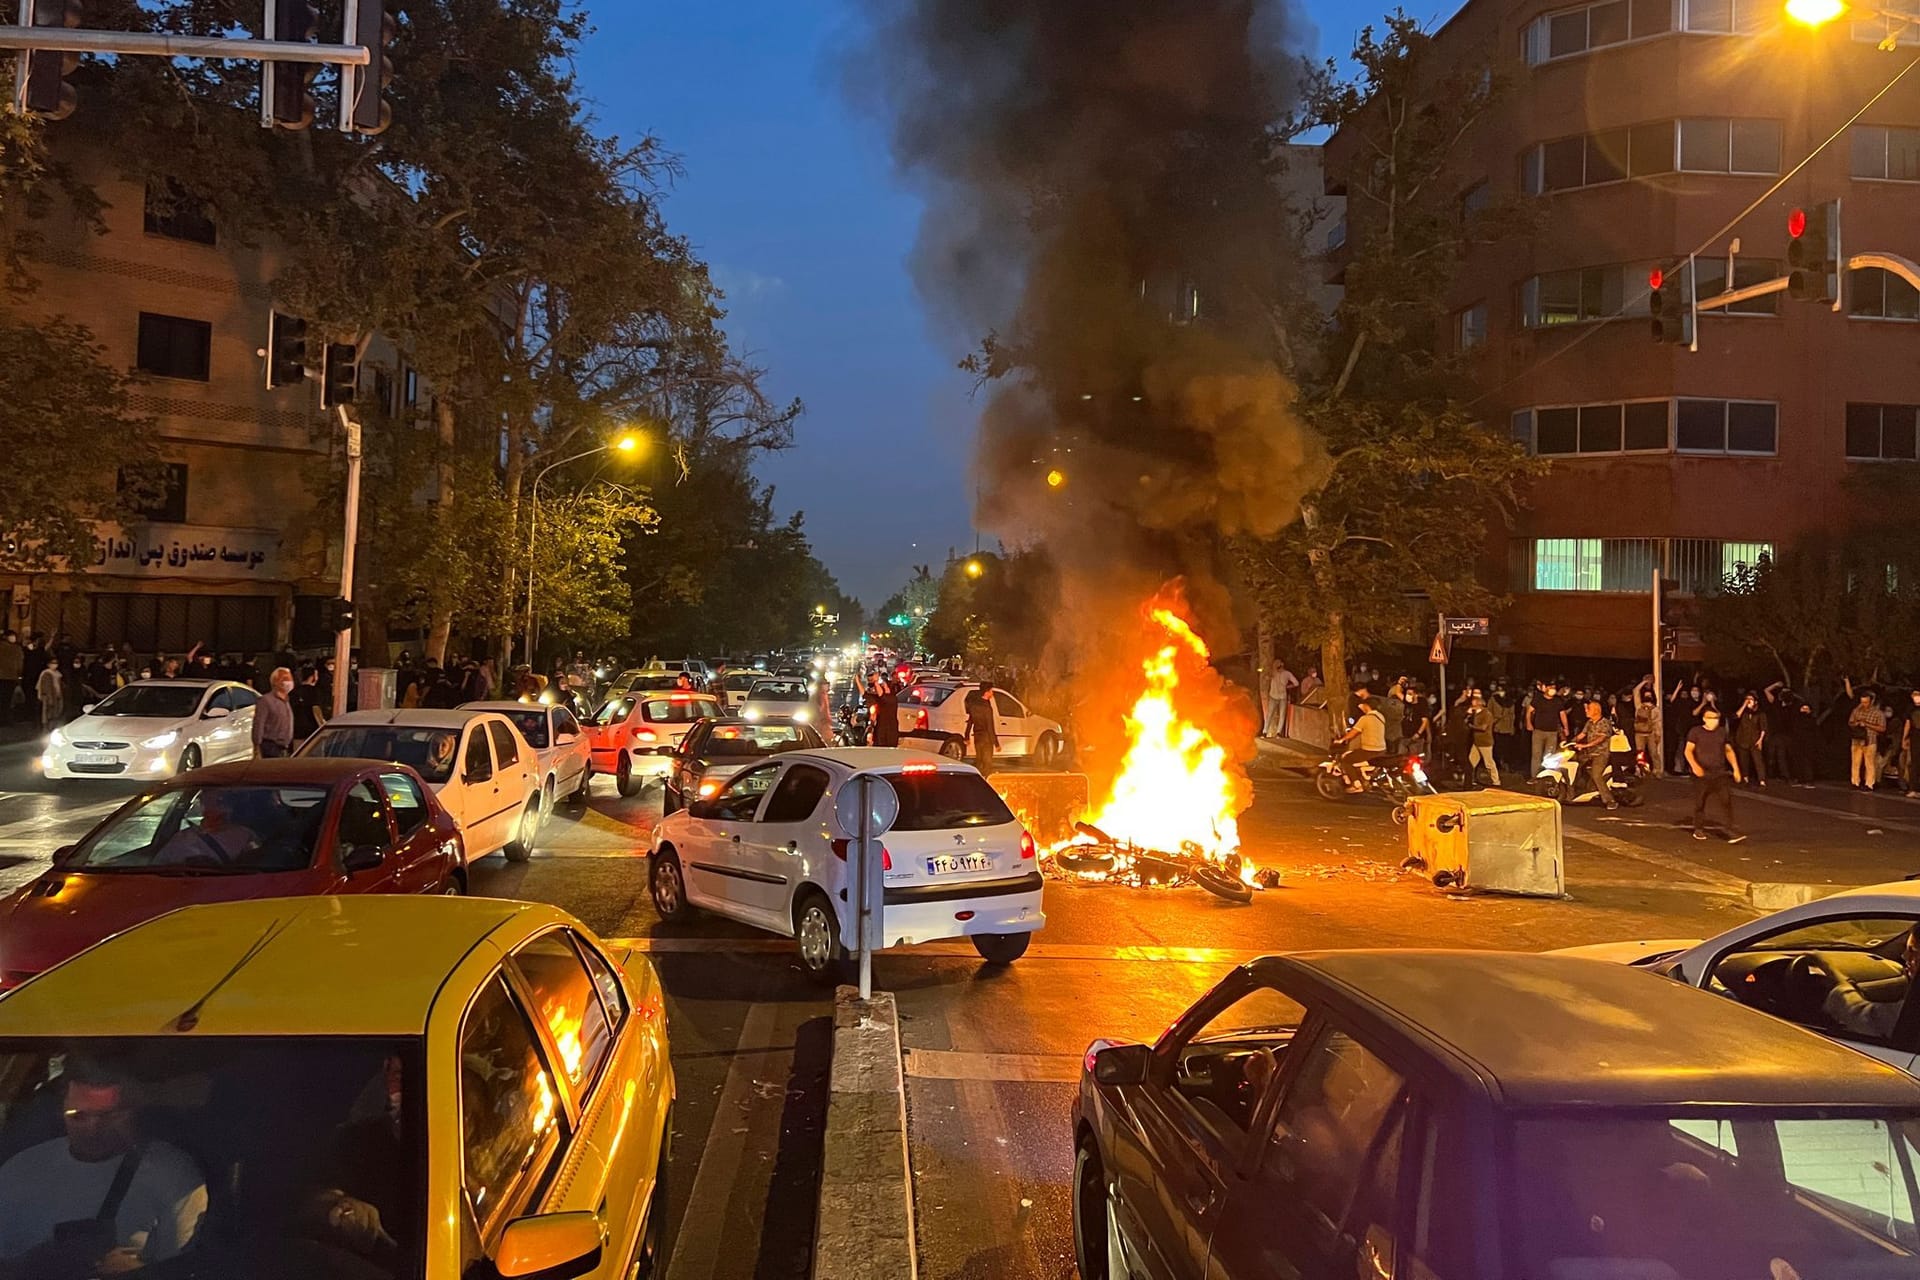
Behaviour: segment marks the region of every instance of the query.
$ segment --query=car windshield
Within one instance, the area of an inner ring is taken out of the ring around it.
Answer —
[[[749,701],[764,702],[805,702],[808,697],[808,688],[803,682],[790,680],[766,680],[762,679],[751,686],[748,696]]]
[[[767,756],[813,744],[814,739],[809,729],[795,724],[722,724],[713,726],[703,752],[706,756],[746,758]]]
[[[452,775],[460,731],[454,727],[394,725],[330,725],[320,730],[301,751],[302,755],[344,758],[363,758],[396,762],[411,766],[431,784],[446,783]]]
[[[724,679],[724,688],[729,691],[736,691],[749,690],[764,678],[754,673],[732,674]]]
[[[1911,1114],[1843,1117],[1808,1109],[1797,1113],[1614,1112],[1521,1119],[1515,1123],[1507,1233],[1515,1276],[1659,1277],[1663,1280],[1763,1280],[1782,1277],[1920,1277],[1916,1208],[1920,1118]]]
[[[117,716],[168,719],[183,719],[195,713],[206,691],[205,686],[154,684],[131,684],[113,693],[96,705],[89,714],[97,716]]]
[[[648,699],[644,702],[642,710],[643,719],[650,723],[689,723],[721,713],[718,704],[710,698],[682,697]]]
[[[927,769],[885,775],[900,798],[900,811],[892,829],[906,831],[934,830],[1008,824],[1016,820],[997,792],[977,772]]]
[[[541,750],[549,745],[548,714],[544,709],[508,709],[501,713],[517,727],[530,746]]]
[[[128,1251],[140,1275],[249,1280],[273,1276],[321,1280],[412,1279],[422,1276],[426,1223],[422,1049],[418,1041],[319,1037],[240,1038],[172,1035],[164,1038],[0,1039],[0,1256],[26,1261],[21,1276],[96,1275],[95,1260],[112,1251]],[[111,1168],[138,1150],[136,1202],[151,1208],[96,1225],[105,1178],[49,1177],[40,1170],[79,1168],[69,1157]],[[34,1260],[67,1257],[65,1269],[47,1269]]]
[[[241,874],[302,870],[312,865],[326,809],[328,789],[318,786],[223,785],[172,789],[142,799],[114,815],[78,845],[63,867],[72,871]]]
[[[593,715],[591,723],[600,726],[615,725],[628,717],[634,704],[634,699],[626,697],[615,697],[607,700]]]

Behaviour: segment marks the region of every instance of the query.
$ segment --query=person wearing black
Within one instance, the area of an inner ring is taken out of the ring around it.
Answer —
[[[315,734],[323,723],[330,708],[322,707],[317,667],[309,665],[302,669],[301,678],[289,695],[288,700],[292,709],[294,741],[296,745]]]
[[[1534,778],[1540,775],[1544,755],[1556,749],[1568,737],[1567,705],[1557,694],[1557,686],[1551,681],[1541,682],[1527,711],[1527,726],[1530,731],[1528,778]]]
[[[1693,838],[1704,840],[1707,834],[1706,809],[1709,800],[1717,797],[1725,813],[1725,821],[1719,830],[1728,843],[1739,843],[1747,837],[1735,827],[1730,787],[1741,780],[1740,766],[1716,708],[1703,711],[1700,723],[1689,731],[1683,749],[1684,758],[1695,779],[1695,793],[1692,817]]]
[[[1736,752],[1741,762],[1743,774],[1757,787],[1765,788],[1767,784],[1767,772],[1764,758],[1769,731],[1769,719],[1755,695],[1748,692],[1743,699],[1736,713],[1733,737]]]
[[[898,693],[894,683],[885,676],[876,676],[873,682],[872,689],[866,700],[869,708],[869,722],[873,745],[877,747],[898,748],[899,742]]]
[[[994,768],[994,752],[997,742],[993,693],[994,685],[989,681],[983,681],[979,687],[968,694],[964,704],[968,725],[965,737],[973,749],[976,767],[984,776]]]

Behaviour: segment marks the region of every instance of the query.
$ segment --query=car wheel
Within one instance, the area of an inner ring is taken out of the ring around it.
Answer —
[[[812,979],[827,984],[838,983],[844,971],[846,954],[832,908],[825,895],[817,891],[810,891],[799,900],[795,916],[795,938],[802,968]]]
[[[631,756],[623,751],[618,758],[616,768],[616,784],[619,795],[626,797],[633,795],[635,790],[635,779],[633,773]]]
[[[1077,1146],[1074,1165],[1074,1191],[1071,1209],[1072,1232],[1075,1258],[1080,1280],[1122,1280],[1110,1270],[1107,1194],[1103,1169],[1093,1142],[1089,1139]]]
[[[650,859],[649,876],[649,892],[656,912],[662,920],[671,922],[685,919],[691,915],[693,910],[687,898],[683,871],[676,853],[671,846],[663,846],[661,850]]]
[[[939,754],[950,759],[964,759],[964,745],[959,739],[947,738],[942,740],[939,749]]]
[[[555,809],[555,800],[557,788],[556,779],[550,774],[543,785],[541,797],[541,812],[543,825],[551,820]]]
[[[450,874],[439,889],[439,893],[443,896],[462,896],[466,894],[467,888],[463,872],[455,872]]]
[[[1023,932],[1008,934],[983,934],[973,935],[971,940],[977,952],[987,963],[998,965],[1010,964],[1026,953],[1031,940],[1031,934]]]
[[[1061,753],[1061,744],[1057,735],[1050,732],[1041,735],[1037,743],[1033,756],[1033,763],[1039,768],[1050,769],[1058,763]]]
[[[182,752],[178,766],[177,773],[184,774],[200,767],[202,762],[201,748],[196,744],[189,744]]]
[[[649,1200],[646,1223],[632,1273],[633,1280],[653,1280],[665,1274],[668,1257],[665,1228],[669,1207],[668,1199],[669,1151],[667,1140],[671,1133],[671,1110],[662,1129],[662,1148],[656,1173],[656,1183]]]
[[[538,800],[529,800],[518,820],[515,839],[506,846],[503,851],[507,861],[511,863],[525,863],[531,858],[536,840],[542,824],[542,812]]]
[[[1346,794],[1346,786],[1341,777],[1329,768],[1316,771],[1314,779],[1316,792],[1324,799],[1331,800],[1342,799]]]
[[[571,795],[572,802],[578,805],[586,805],[590,798],[590,789],[593,776],[593,768],[590,759],[583,767],[578,787]]]

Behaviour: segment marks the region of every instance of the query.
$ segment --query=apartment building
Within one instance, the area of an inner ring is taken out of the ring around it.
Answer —
[[[1818,529],[1843,530],[1863,509],[1856,480],[1877,468],[1913,469],[1920,452],[1920,293],[1900,275],[1873,267],[1845,274],[1842,311],[1772,293],[1699,318],[1696,350],[1654,342],[1648,317],[1649,272],[1694,255],[1695,287],[1701,298],[1783,275],[1790,211],[1840,199],[1844,250],[1920,259],[1920,75],[1889,85],[1913,59],[1920,34],[1874,18],[1811,30],[1788,21],[1775,0],[1615,0],[1571,6],[1544,1],[1471,0],[1435,37],[1442,55],[1497,68],[1512,88],[1470,132],[1458,198],[1463,218],[1501,194],[1540,202],[1537,233],[1473,248],[1452,288],[1447,339],[1469,354],[1483,393],[1477,407],[1549,464],[1504,552],[1513,604],[1495,619],[1488,647],[1553,668],[1557,658],[1643,658],[1651,647],[1649,598],[1655,571],[1679,582],[1681,598],[1716,588],[1728,572]],[[1330,171],[1353,173],[1355,139],[1337,134],[1328,144]],[[1698,650],[1683,628],[1679,657]]]

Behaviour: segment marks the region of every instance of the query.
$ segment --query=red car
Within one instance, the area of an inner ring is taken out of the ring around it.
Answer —
[[[419,775],[406,766],[369,760],[305,757],[237,762],[198,769],[142,793],[110,815],[78,843],[57,851],[50,869],[0,902],[0,990],[7,990],[113,934],[182,906],[241,899],[358,893],[462,893],[466,886],[464,848],[457,824]]]

